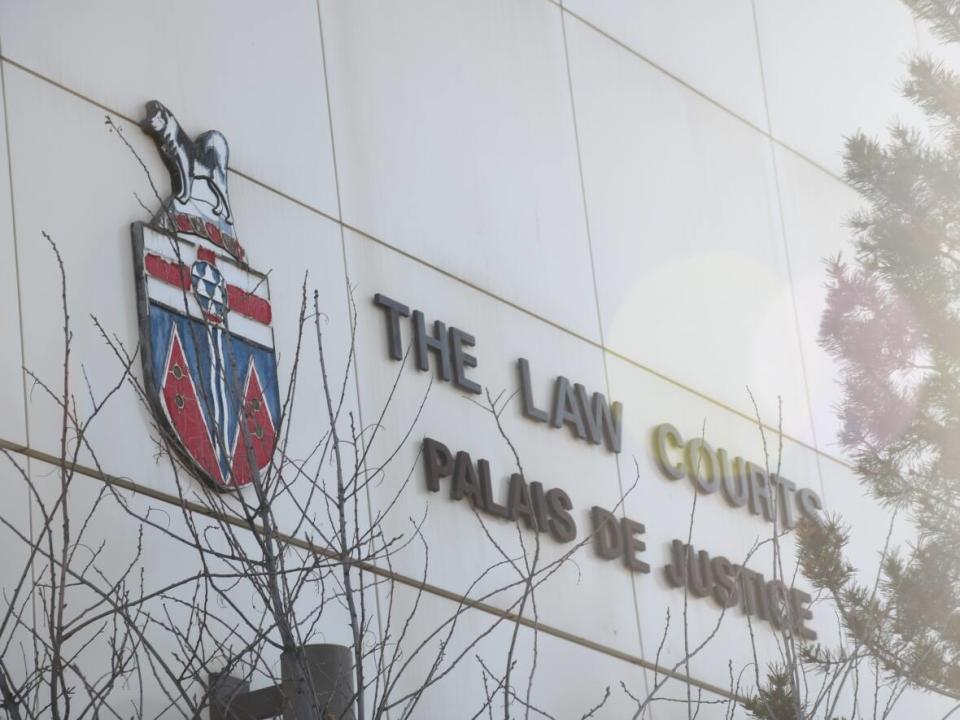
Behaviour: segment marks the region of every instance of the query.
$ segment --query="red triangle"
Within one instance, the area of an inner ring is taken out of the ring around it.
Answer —
[[[275,427],[265,400],[256,367],[251,359],[246,380],[243,412],[257,470],[265,468],[272,457],[277,437]],[[249,467],[246,444],[239,425],[234,443],[233,459],[231,464],[233,485],[242,486],[251,482],[252,476]]]
[[[182,443],[191,457],[217,482],[222,484],[221,473],[207,427],[185,357],[177,330],[174,328],[171,338],[171,344],[162,382],[162,395],[168,416]]]

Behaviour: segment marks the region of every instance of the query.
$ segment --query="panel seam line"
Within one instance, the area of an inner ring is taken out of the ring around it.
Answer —
[[[584,225],[589,256],[591,276],[598,328],[601,348],[605,347],[603,320],[594,255],[590,220],[580,140],[579,126],[576,105],[563,0],[559,1],[559,12],[563,44],[564,57],[577,161],[578,176],[583,213]],[[630,573],[629,582],[634,611],[637,636],[641,656],[646,656],[643,637],[636,583]],[[607,396],[612,397],[606,352],[600,351]],[[619,497],[625,498],[619,453],[615,459]],[[649,682],[646,673],[643,673],[643,681],[646,694],[650,694]],[[626,508],[622,506],[620,514],[625,517]]]
[[[709,692],[740,703],[748,699],[727,689],[665,667],[658,667],[656,663],[525,616],[521,616],[490,604],[399,573],[367,561],[358,560],[351,563],[359,569],[372,574],[480,611],[597,652],[693,685]],[[0,438],[0,454],[17,453],[29,458],[102,482],[113,487],[125,490],[207,517],[244,529],[250,529],[243,518],[215,511],[201,504],[138,483],[128,478],[113,476],[82,464],[65,462],[57,456]],[[275,533],[280,540],[320,556],[339,559],[336,552],[299,538],[281,533]]]

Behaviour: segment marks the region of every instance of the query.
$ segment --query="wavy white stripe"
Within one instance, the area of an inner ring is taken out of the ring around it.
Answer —
[[[243,269],[227,257],[218,254],[216,265],[225,278],[227,284],[236,286],[248,293],[261,298],[269,302],[269,291],[266,278]],[[168,235],[159,233],[148,227],[143,227],[144,253],[153,253],[161,256],[171,262],[177,262],[177,250],[173,247],[171,239]],[[180,262],[190,268],[197,258],[197,243],[181,238],[179,242]]]

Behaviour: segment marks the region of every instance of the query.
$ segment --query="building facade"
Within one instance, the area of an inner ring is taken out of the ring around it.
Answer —
[[[304,288],[310,315],[316,290],[328,375],[344,393],[340,428],[361,427],[355,457],[372,474],[361,495],[364,519],[397,544],[389,560],[371,560],[371,637],[393,643],[408,616],[409,671],[396,688],[398,698],[425,680],[438,653],[412,654],[447,617],[458,617],[440,657],[444,676],[429,687],[410,717],[471,717],[484,707],[484,681],[503,671],[511,644],[524,698],[553,717],[580,717],[611,691],[597,717],[632,717],[639,699],[656,692],[643,717],[686,718],[688,693],[701,702],[699,718],[728,717],[727,699],[750,694],[756,674],[784,653],[775,599],[793,604],[800,634],[839,647],[834,607],[795,575],[794,533],[770,539],[800,521],[838,512],[851,526],[850,558],[868,584],[875,575],[891,518],[866,495],[836,441],[837,370],[816,341],[826,282],[823,259],[850,248],[845,219],[863,203],[842,179],[843,137],[859,129],[881,135],[891,120],[920,121],[897,90],[905,59],[914,51],[947,52],[894,0],[637,3],[583,0],[225,3],[144,3],[0,0],[3,105],[0,121],[1,386],[0,444],[7,452],[5,511],[28,537],[41,521],[17,463],[42,493],[57,493],[56,459],[62,456],[63,313],[57,260],[42,233],[49,233],[62,257],[72,334],[69,368],[78,416],[86,417],[116,388],[90,425],[69,502],[88,509],[112,477],[141,517],[167,515],[162,528],[149,526],[106,500],[87,532],[105,568],[122,567],[143,530],[145,583],[158,587],[197,560],[176,541],[181,497],[203,503],[202,483],[162,456],[152,409],[131,386],[104,334],[133,351],[142,339],[129,224],[148,220],[171,191],[161,152],[139,125],[152,98],[171,109],[190,138],[214,127],[229,141],[229,195],[236,231],[251,266],[267,277],[281,403],[297,365],[296,399],[283,419],[286,458],[330,482],[330,458],[316,453],[329,428],[312,318],[296,356]],[[842,691],[836,715],[872,714],[874,675],[868,663]],[[941,717],[953,706],[949,700],[909,689],[891,717]],[[351,644],[345,609],[331,600],[310,641]],[[711,578],[678,578],[674,540],[709,554]],[[534,553],[551,570],[538,576],[535,599],[518,606],[517,563]],[[322,533],[304,531],[293,493],[277,511],[286,532],[322,545]],[[760,575],[752,601],[720,579],[735,564]],[[19,576],[28,548],[8,529],[5,576]],[[146,697],[147,716],[177,716],[157,690]],[[258,613],[257,600],[238,591],[237,603]],[[893,542],[909,540],[909,527],[897,522]]]

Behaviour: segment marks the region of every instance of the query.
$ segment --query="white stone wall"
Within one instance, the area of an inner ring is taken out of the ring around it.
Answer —
[[[349,290],[358,306],[356,382],[350,384],[346,403],[366,424],[376,421],[400,367],[387,358],[383,316],[371,302],[378,291],[476,336],[479,365],[469,375],[494,394],[516,390],[516,358],[529,358],[539,398],[559,374],[624,404],[624,448],[619,456],[522,417],[516,399],[502,417],[529,479],[568,491],[582,537],[591,504],[612,507],[636,479],[622,512],[645,525],[651,574],[631,574],[619,563],[597,561],[589,548],[540,587],[535,615],[541,625],[534,702],[557,717],[578,717],[611,686],[612,698],[600,717],[630,717],[621,681],[639,696],[650,690],[667,607],[673,617],[660,662],[670,668],[683,653],[682,595],[662,579],[671,539],[685,538],[694,495],[689,481],[667,482],[655,465],[650,432],[663,421],[759,463],[764,456],[748,386],[773,443],[782,398],[784,475],[816,491],[853,526],[851,557],[869,580],[890,519],[864,495],[835,441],[836,368],[815,342],[824,295],[823,258],[849,248],[845,217],[860,203],[840,178],[843,137],[859,129],[880,134],[894,118],[918,122],[918,114],[896,91],[910,52],[940,48],[895,0],[727,0],[597,0],[220,1],[0,0],[0,304],[0,441],[48,493],[55,475],[38,457],[60,452],[59,409],[21,368],[56,386],[63,363],[58,274],[42,230],[54,237],[64,258],[74,335],[72,370],[100,395],[115,383],[119,367],[89,317],[133,348],[138,336],[129,222],[148,219],[138,200],[155,205],[146,175],[103,122],[112,116],[166,192],[167,177],[151,141],[136,128],[146,100],[160,98],[192,133],[219,128],[230,142],[230,187],[239,237],[256,269],[269,271],[281,378],[290,371],[304,271],[326,315],[332,375],[342,376],[350,339]],[[504,483],[515,464],[491,417],[450,384],[434,382],[422,416],[389,472],[370,492],[371,513],[383,507],[415,469],[386,525],[387,534],[409,532],[409,518],[427,517],[422,530],[431,548],[428,582],[454,597],[465,593],[479,571],[499,559],[467,506],[427,492],[416,458],[425,435],[490,461],[495,484]],[[110,402],[90,431],[103,470],[160,495],[175,493],[170,467],[155,460],[148,413],[127,388]],[[771,526],[714,496],[698,498],[692,544],[737,559]],[[740,669],[752,661],[746,618],[730,610],[711,644],[689,664],[698,684],[729,687],[728,658]],[[483,688],[478,665],[470,659],[429,693],[414,717],[470,717],[480,707]],[[430,377],[407,366],[369,462],[401,441]],[[303,372],[291,448],[304,456],[325,426],[317,372]],[[492,625],[515,598],[502,592],[466,614],[451,647]],[[689,605],[689,643],[694,646],[713,631],[720,611],[707,599]],[[939,717],[952,706],[943,699],[908,692],[894,717]],[[148,540],[157,583],[188,557],[159,535]],[[95,532],[124,560],[123,539],[135,533],[134,522],[116,510]],[[411,633],[427,633],[454,601],[428,592]],[[9,466],[3,513],[24,514],[29,503]],[[776,637],[767,624],[753,624],[760,661],[777,657]],[[512,627],[502,623],[481,644],[486,657],[501,658]],[[396,556],[393,571],[418,579],[424,570],[421,552]],[[332,608],[321,640],[348,642],[342,612]],[[816,606],[814,626],[828,643],[836,636],[832,608]],[[513,527],[490,520],[487,528],[511,553],[520,551]],[[682,703],[658,702],[648,714],[657,720],[688,717]],[[524,626],[517,674],[526,676],[534,635]],[[510,573],[491,576],[470,595],[478,598]],[[402,586],[395,601],[401,617],[414,592]],[[85,478],[80,503],[99,492],[97,479]],[[554,559],[566,549],[545,537],[542,553]],[[674,679],[661,694],[677,699],[687,691]],[[707,704],[698,717],[723,717],[721,706]],[[91,404],[81,384],[75,398],[83,413]],[[750,565],[770,567],[766,547]],[[164,500],[133,495],[133,501],[162,506]]]

